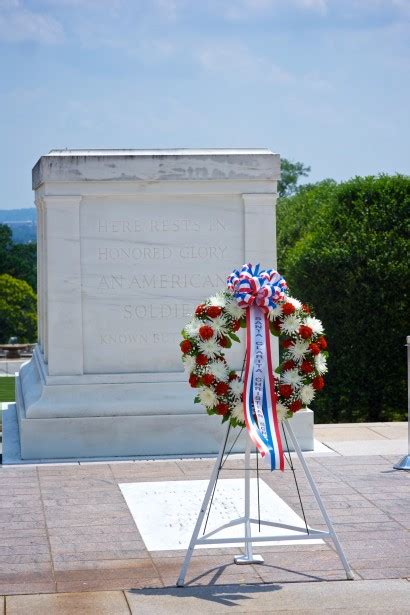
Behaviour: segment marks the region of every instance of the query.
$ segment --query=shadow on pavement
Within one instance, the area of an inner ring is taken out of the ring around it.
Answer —
[[[148,596],[170,596],[178,598],[196,598],[228,606],[238,606],[241,600],[251,600],[250,593],[258,594],[282,590],[282,586],[278,584],[241,584],[239,585],[221,585],[217,586],[213,585],[189,587],[179,587],[135,589],[128,590],[132,593]]]

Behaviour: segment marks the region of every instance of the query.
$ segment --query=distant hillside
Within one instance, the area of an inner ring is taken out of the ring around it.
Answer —
[[[36,214],[36,210],[35,206],[30,208],[0,210],[0,223],[8,223],[8,221],[29,221],[36,222],[37,217]]]
[[[36,241],[37,223],[36,208],[31,208],[4,210],[0,210],[0,224],[6,224],[11,228],[13,235],[13,241],[17,243],[27,243]]]

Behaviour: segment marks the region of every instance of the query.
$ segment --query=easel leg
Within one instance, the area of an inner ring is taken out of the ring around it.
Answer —
[[[336,533],[332,524],[315,483],[313,477],[305,460],[291,426],[286,418],[283,422],[285,428],[289,435],[295,450],[304,470],[306,476],[316,500],[329,531],[331,537],[346,573],[347,579],[354,580],[354,577]]]
[[[247,434],[247,438],[245,454],[245,533],[245,555],[235,556],[234,560],[236,564],[264,563],[262,556],[253,554],[250,518],[250,463],[251,449],[252,443],[250,438]]]
[[[226,432],[218,454],[204,498],[196,524],[192,534],[188,549],[176,584],[179,587],[183,587],[185,583],[185,577],[202,524],[218,475],[223,455],[225,450],[229,432],[230,430],[230,424],[228,421]]]

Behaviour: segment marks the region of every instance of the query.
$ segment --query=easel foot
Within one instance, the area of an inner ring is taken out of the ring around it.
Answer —
[[[264,560],[262,556],[260,555],[253,555],[250,557],[246,555],[242,555],[240,556],[235,556],[234,559],[235,564],[241,565],[250,564],[263,564]]]
[[[185,579],[179,578],[178,579],[176,585],[178,587],[184,587],[185,585]]]
[[[352,571],[348,571],[350,572],[346,572],[347,581],[348,580],[355,580],[355,578]]]

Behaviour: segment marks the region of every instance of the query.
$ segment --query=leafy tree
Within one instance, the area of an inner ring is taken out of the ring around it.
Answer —
[[[311,166],[306,166],[300,162],[293,162],[285,158],[281,158],[281,178],[278,183],[278,193],[279,197],[289,196],[296,193],[298,189],[297,183],[301,177],[307,177],[311,170]]]
[[[35,243],[28,243],[26,244],[14,243],[9,254],[7,272],[12,276],[24,280],[36,291],[37,289],[37,247]]]
[[[11,336],[17,336],[20,342],[32,343],[36,341],[37,331],[36,296],[32,288],[25,281],[16,279],[6,273],[0,276],[0,343],[6,343]]]
[[[12,239],[12,232],[9,226],[0,224],[0,273],[6,273],[16,278],[24,280],[36,291],[37,284],[36,244],[32,243],[26,244],[14,243]]]
[[[9,253],[12,248],[13,244],[12,236],[12,232],[9,226],[4,224],[0,224],[0,266],[1,270],[5,268]]]
[[[278,212],[280,270],[288,281],[292,294],[315,306],[318,316],[322,319],[328,335],[330,355],[327,386],[314,404],[320,422],[338,422],[404,420],[406,413],[406,356],[403,347],[407,333],[407,298],[409,287],[408,247],[407,238],[410,204],[410,177],[392,176],[356,178],[338,185],[330,180],[302,189],[295,196],[282,200]]]

